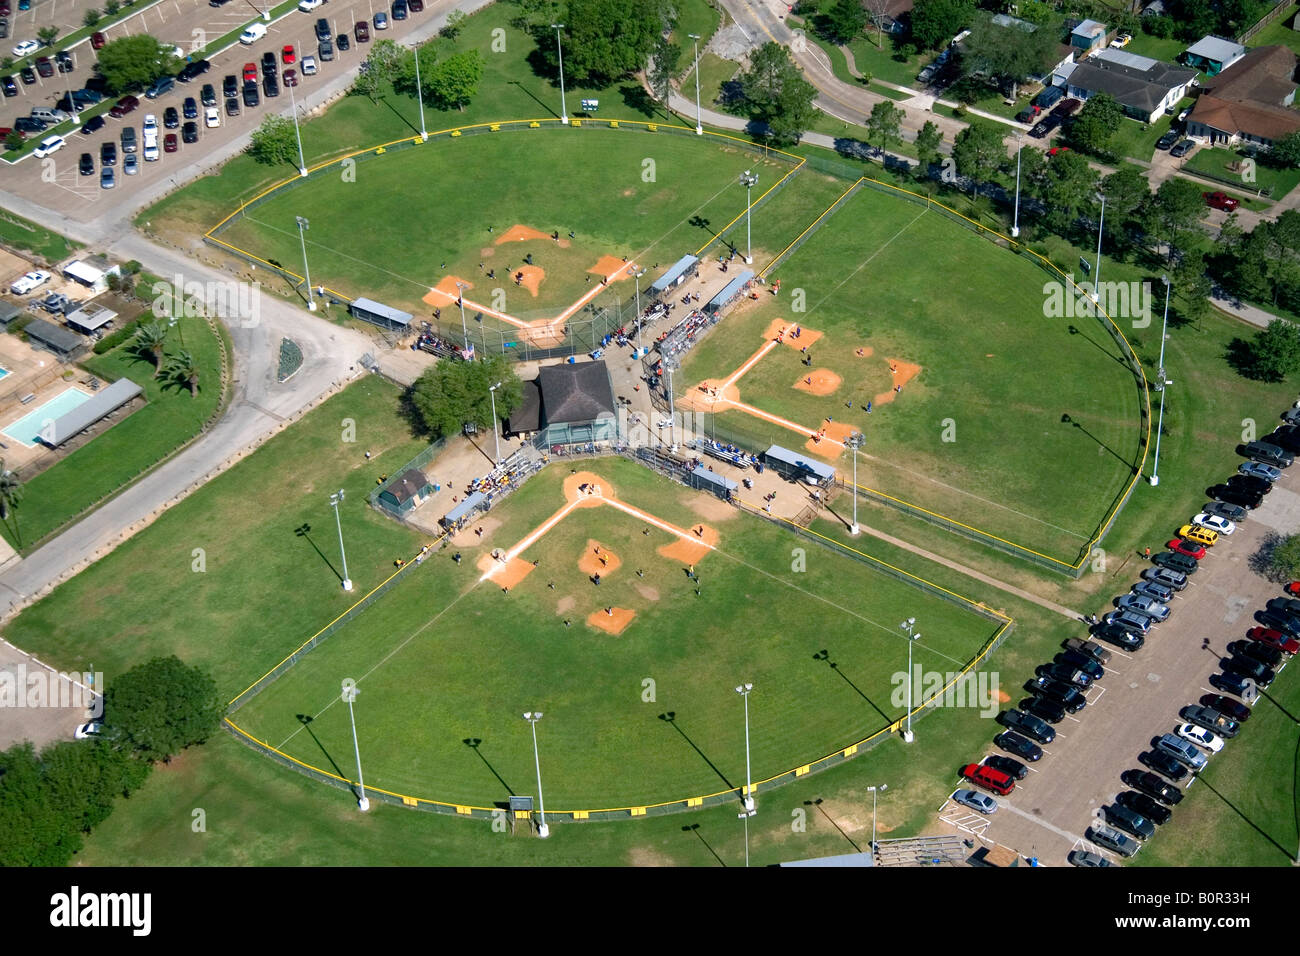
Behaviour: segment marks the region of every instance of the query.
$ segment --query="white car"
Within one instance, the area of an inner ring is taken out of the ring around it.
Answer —
[[[51,274],[42,270],[36,270],[25,274],[11,284],[10,290],[13,295],[25,295],[31,292],[51,279]]]
[[[38,42],[34,40],[28,40],[19,42],[12,50],[14,58],[22,58],[34,54],[39,50],[40,46]]]
[[[160,158],[160,152],[156,138],[146,139],[143,150],[143,154],[145,162],[157,162]]]
[[[63,148],[67,144],[63,137],[56,135],[52,135],[43,140],[33,152],[37,158],[43,158],[52,154]]]
[[[266,36],[267,28],[262,22],[254,22],[243,31],[239,37],[239,43],[247,45],[251,45],[257,42]]]
[[[99,737],[102,732],[103,726],[102,722],[92,721],[78,726],[74,733],[74,738],[79,740]]]
[[[318,71],[316,59],[314,55],[307,55],[301,58],[301,71],[304,76],[316,75]]]
[[[1234,522],[1216,515],[1212,515],[1205,513],[1199,513],[1192,520],[1192,524],[1212,530],[1222,535],[1231,535],[1236,529]]]
[[[1224,740],[1220,736],[1211,731],[1191,723],[1183,723],[1176,728],[1177,735],[1213,753],[1217,753],[1224,748]]]
[[[324,4],[324,0],[301,0],[298,4],[298,9],[302,12],[309,13],[314,11]]]
[[[142,132],[145,139],[149,138],[151,134],[156,136],[158,128],[157,120],[155,114],[146,114],[143,120],[142,127]]]
[[[216,128],[221,125],[220,114],[216,107],[207,107],[205,111],[205,124],[206,128]]]

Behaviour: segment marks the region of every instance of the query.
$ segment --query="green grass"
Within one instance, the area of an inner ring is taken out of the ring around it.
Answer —
[[[1156,152],[1155,142],[1168,131],[1175,117],[1165,113],[1160,116],[1155,123],[1148,125],[1126,117],[1122,121],[1119,129],[1110,140],[1109,148],[1116,156],[1133,158],[1149,164]],[[1190,105],[1190,100],[1184,100],[1178,107],[1179,112],[1186,105]]]
[[[1235,150],[1219,148],[1203,149],[1194,152],[1185,162],[1185,168],[1193,172],[1197,172],[1223,180],[1240,183],[1238,189],[1252,192],[1261,191],[1275,201],[1283,198],[1300,183],[1300,168],[1278,169],[1269,167],[1262,162],[1256,162],[1254,168],[1255,182],[1241,182],[1241,174],[1228,169],[1228,164],[1240,161],[1243,157]]]
[[[1300,31],[1293,30],[1289,24],[1295,13],[1294,7],[1290,14],[1282,17],[1267,26],[1248,41],[1251,47],[1274,45],[1285,46],[1300,56]]]
[[[711,336],[691,352],[677,381],[683,393],[704,378],[726,378],[763,344],[762,332],[772,320],[796,321],[826,336],[811,346],[812,368],[803,367],[801,352],[782,346],[772,351],[739,382],[741,400],[813,430],[828,416],[862,429],[867,438],[858,474],[861,483],[1072,562],[1132,473],[1127,464],[1137,457],[1139,399],[1110,339],[1095,320],[1045,319],[1044,272],[921,206],[867,188],[856,195],[772,275],[783,282],[782,292],[728,319],[731,334]],[[808,436],[730,409],[719,416],[718,427],[754,436],[748,445],[771,441],[801,450]],[[813,368],[830,369],[844,384],[823,399],[793,388]],[[892,403],[891,359],[919,364],[923,370]],[[947,292],[932,253],[938,249],[946,261],[962,263],[959,284]],[[806,295],[806,312],[792,312],[790,295]],[[1067,412],[1083,429],[1060,424]],[[868,359],[855,355],[858,346],[875,350]],[[863,408],[869,399],[876,404],[871,416]]]
[[[716,109],[722,94],[722,85],[735,77],[741,66],[735,61],[721,57],[711,52],[705,52],[700,55],[699,72],[699,88],[701,105],[706,108]],[[683,97],[694,101],[695,93],[695,69],[689,69],[680,82],[679,91]]]
[[[0,523],[0,530],[11,543],[27,551],[106,497],[121,489],[193,437],[218,409],[222,395],[221,358],[223,328],[218,333],[203,319],[182,318],[169,337],[166,353],[171,357],[183,348],[189,351],[200,368],[199,390],[196,397],[165,373],[155,380],[153,363],[132,353],[128,342],[102,355],[89,357],[80,364],[106,384],[125,377],[143,386],[147,404],[25,483],[23,500],[17,512],[19,535],[15,536],[11,523]]]
[[[721,24],[723,18],[719,9],[709,0],[681,0],[673,6],[677,16],[677,22],[668,39],[682,48],[682,64],[689,65],[693,54],[694,42],[690,38],[691,33],[699,37],[698,43],[701,48],[705,47]]]
[[[861,74],[869,74],[873,80],[877,79],[903,86],[912,86],[916,81],[916,76],[931,56],[916,54],[903,61],[896,60],[891,42],[886,38],[882,49],[877,48],[876,39],[874,35],[856,38],[847,45],[853,55],[856,68]],[[836,51],[836,55],[842,60],[842,56]]]
[[[10,212],[4,210],[0,215],[0,240],[13,248],[39,256],[50,263],[58,262],[84,246],[83,245]]]
[[[1162,39],[1139,30],[1133,32],[1133,38],[1124,51],[1147,57],[1168,63],[1176,63],[1179,55],[1191,44],[1174,38]]]

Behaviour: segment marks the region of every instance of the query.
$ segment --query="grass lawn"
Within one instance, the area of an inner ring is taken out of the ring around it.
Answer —
[[[1254,166],[1254,182],[1242,182],[1242,174],[1229,169],[1229,164],[1241,161],[1244,157],[1235,150],[1221,148],[1203,149],[1197,150],[1186,159],[1184,166],[1187,170],[1227,181],[1241,182],[1237,189],[1251,193],[1260,191],[1274,200],[1279,200],[1300,184],[1300,169],[1275,169],[1257,161]]]
[[[1291,15],[1281,17],[1270,24],[1254,36],[1249,42],[1249,46],[1254,47],[1273,45],[1279,45],[1287,47],[1300,56],[1300,32],[1293,29],[1288,25],[1295,12],[1293,8]]]
[[[227,332],[217,321],[217,332],[202,318],[182,318],[169,336],[163,374],[155,380],[153,362],[131,353],[129,341],[102,355],[91,355],[80,364],[107,384],[125,377],[143,386],[147,404],[25,483],[24,496],[17,513],[19,538],[15,537],[10,523],[0,523],[0,530],[10,542],[27,551],[107,496],[112,495],[194,436],[217,410],[221,399],[221,349],[230,350]],[[189,351],[200,368],[199,390],[196,396],[165,372],[168,360],[183,349]]]
[[[696,41],[691,40],[692,33],[699,37],[698,43],[701,48],[705,47],[724,19],[719,9],[711,0],[682,0],[673,5],[677,16],[677,22],[668,40],[682,48],[682,58],[679,62],[688,66],[693,55],[693,45]]]
[[[1168,131],[1176,117],[1163,113],[1155,123],[1147,125],[1127,117],[1123,118],[1119,129],[1110,140],[1110,151],[1121,157],[1130,157],[1149,164],[1156,152],[1155,142]],[[1190,105],[1190,101],[1184,101],[1185,105]],[[1178,110],[1184,108],[1181,103]]]
[[[1167,63],[1177,63],[1177,57],[1191,44],[1174,38],[1162,39],[1137,29],[1133,34],[1132,39],[1124,51],[1151,58]]]
[[[853,39],[847,46],[853,55],[856,68],[860,73],[869,75],[873,78],[903,86],[914,86],[917,74],[933,55],[929,54],[915,54],[903,61],[895,59],[895,50],[887,37],[882,48],[878,48],[875,35]]]
[[[418,546],[416,533],[366,507],[365,498],[379,475],[402,466],[424,447],[395,413],[398,389],[375,376],[358,382],[165,513],[150,526],[24,612],[6,627],[6,637],[60,668],[84,670],[90,662],[111,676],[160,654],[175,654],[210,671],[222,692],[231,695],[243,689],[250,674],[262,672],[355,601],[339,587],[335,530],[327,495],[341,487],[348,493],[342,515],[350,574],[361,594],[391,574],[394,556],[411,554]],[[342,442],[340,421],[351,418],[364,444]],[[193,571],[196,547],[204,550],[206,570]],[[311,529],[304,538],[294,532],[306,523]],[[30,486],[23,507],[36,496]]]
[[[8,211],[0,211],[0,240],[19,250],[29,252],[44,258],[48,263],[56,263],[84,246],[80,243],[76,242]]]
[[[684,395],[703,379],[725,379],[764,343],[764,329],[779,318],[826,334],[810,349],[813,365],[803,366],[801,351],[780,345],[739,380],[740,399],[808,429],[797,433],[733,408],[718,415],[718,430],[750,437],[749,446],[771,441],[799,450],[827,417],[863,430],[867,438],[859,465],[859,482],[1071,562],[1128,480],[1138,453],[1139,399],[1109,337],[1095,320],[1073,322],[1045,319],[1044,272],[925,208],[871,189],[861,190],[771,276],[784,284],[779,297],[765,296],[727,319],[731,334],[711,336],[689,354],[678,381]],[[934,260],[927,250],[942,250],[946,261],[961,262],[960,293],[937,293]],[[821,398],[797,387],[813,370],[828,370],[841,380],[833,392]],[[895,395],[890,362],[919,365],[922,371]],[[806,296],[806,312],[792,312],[790,296]],[[839,449],[825,443],[814,453],[833,458]],[[1073,428],[1060,424],[1064,413],[1083,425]]]
[[[740,63],[721,57],[711,52],[703,52],[700,57],[699,70],[699,93],[702,106],[714,109],[721,97],[722,85],[734,78],[740,68]],[[687,60],[688,70],[679,82],[679,92],[685,98],[695,100],[695,70],[690,67],[689,53]]]

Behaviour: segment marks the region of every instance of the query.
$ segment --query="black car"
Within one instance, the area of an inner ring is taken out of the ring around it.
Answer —
[[[1121,776],[1122,782],[1156,799],[1169,806],[1177,805],[1183,798],[1184,794],[1176,787],[1164,780],[1158,775],[1149,771],[1133,769],[1124,772]]]
[[[1244,697],[1248,695],[1258,694],[1257,687],[1253,681],[1240,675],[1232,673],[1216,673],[1209,676],[1209,683],[1216,688],[1226,693]]]
[[[278,97],[280,91],[276,77],[273,75],[266,75],[263,81],[263,89],[264,95],[268,98]]]
[[[1006,774],[1017,780],[1022,780],[1027,776],[1028,768],[1021,762],[1012,758],[999,755],[990,755],[984,759],[983,764]]]
[[[348,51],[350,48],[350,39],[347,33],[340,33],[335,38],[335,47],[340,51]]]
[[[93,157],[90,153],[82,153],[80,157],[79,166],[80,175],[85,176],[89,176],[94,174],[95,168]]]
[[[74,57],[71,51],[65,50],[57,52],[55,58],[59,71],[64,73],[71,72],[75,69],[75,62]]]
[[[1105,675],[1105,668],[1092,657],[1073,650],[1066,650],[1055,654],[1054,662],[1070,666],[1082,671],[1095,681],[1102,679]]]
[[[116,165],[117,159],[117,148],[115,143],[111,142],[106,142],[101,144],[100,155],[101,166],[112,166]]]
[[[1177,143],[1180,137],[1180,134],[1171,130],[1160,137],[1155,144],[1155,148],[1162,151],[1167,151]]]
[[[315,26],[315,34],[318,41],[330,37],[332,33],[328,19],[322,17],[317,20]]]
[[[187,144],[198,143],[199,136],[199,132],[197,123],[193,121],[188,121],[183,124],[182,131],[182,141]]]
[[[1172,811],[1159,803],[1150,796],[1130,790],[1119,793],[1115,799],[1116,803],[1146,818],[1156,825],[1165,825],[1172,817]]]
[[[1102,809],[1107,822],[1143,840],[1148,839],[1155,834],[1155,825],[1143,815],[1117,803],[1104,806]]]
[[[1254,681],[1261,686],[1266,686],[1272,683],[1275,677],[1274,671],[1266,665],[1256,660],[1239,656],[1233,656],[1221,660],[1224,671],[1230,674],[1236,674]]]
[[[1041,696],[1033,696],[1020,701],[1019,709],[1025,713],[1039,718],[1052,724],[1058,723],[1065,718],[1065,710],[1060,704]]]
[[[394,0],[391,9],[392,16],[395,21],[404,20],[407,18],[407,7],[406,0]]]
[[[269,75],[276,75],[278,68],[278,62],[274,51],[268,51],[264,53],[261,62],[261,70],[264,76]]]
[[[1253,510],[1259,507],[1263,500],[1263,496],[1224,484],[1212,486],[1207,491],[1207,495],[1229,504],[1238,505],[1249,510]]]
[[[1024,713],[1018,710],[1010,709],[1000,712],[997,718],[998,722],[1008,728],[1023,734],[1042,744],[1050,744],[1055,738],[1056,732],[1049,724],[1035,716]]]
[[[1043,753],[1040,747],[1021,734],[1008,730],[995,737],[994,742],[998,747],[1021,758],[1030,762],[1036,762],[1041,758]]]
[[[88,135],[93,134],[106,127],[106,121],[102,115],[98,115],[85,121],[82,125],[81,132]]]
[[[1091,635],[1096,638],[1114,644],[1124,650],[1133,651],[1141,649],[1144,645],[1145,639],[1142,635],[1136,634],[1118,625],[1101,623],[1090,628]]]
[[[1293,638],[1300,638],[1300,621],[1291,615],[1283,612],[1265,610],[1256,612],[1255,617],[1256,621],[1268,628],[1279,631]]]
[[[257,82],[250,79],[243,84],[242,93],[243,102],[245,107],[257,107],[260,103],[260,97]]]
[[[1276,670],[1283,661],[1283,652],[1277,648],[1255,641],[1241,640],[1228,645],[1229,653],[1254,660],[1270,668]]]
[[[225,112],[229,118],[241,114],[239,96],[230,96],[225,99]]]
[[[25,85],[31,85],[37,83],[37,76],[35,71],[31,66],[26,66],[20,69],[20,77]]]
[[[1251,709],[1235,699],[1222,695],[1207,694],[1200,698],[1199,703],[1204,706],[1216,711],[1233,720],[1243,723],[1248,720],[1251,714]]]
[[[1239,523],[1248,517],[1247,510],[1241,506],[1219,501],[1213,501],[1202,506],[1201,511],[1207,514],[1218,516],[1234,522]]]
[[[1189,773],[1188,769],[1172,756],[1164,752],[1152,749],[1139,755],[1139,761],[1154,770],[1176,783],[1187,777]]]
[[[1276,613],[1289,615],[1300,620],[1300,600],[1289,598],[1279,597],[1271,599],[1267,602],[1266,607],[1269,611]]]
[[[188,82],[207,72],[210,68],[210,63],[204,59],[200,59],[189,63],[177,74],[177,80],[181,82]]]
[[[0,82],[4,97],[13,97],[18,95],[18,87],[12,75],[6,75]]]
[[[1285,425],[1278,428],[1272,433],[1261,441],[1272,444],[1294,454],[1300,451],[1300,431],[1293,425]]]
[[[1038,138],[1044,138],[1062,125],[1063,119],[1060,115],[1054,114],[1050,114],[1041,120],[1031,129],[1030,133],[1031,137]]]
[[[1165,551],[1154,555],[1152,559],[1154,564],[1184,573],[1188,575],[1193,574],[1199,567],[1197,560],[1187,555],[1171,551]]]
[[[174,107],[168,107],[164,110],[163,117],[163,124],[166,129],[174,129],[179,128],[180,122],[180,115],[178,110]]]
[[[1043,697],[1063,707],[1066,713],[1073,714],[1084,708],[1087,703],[1087,698],[1079,688],[1058,680],[1040,677],[1026,682],[1025,689],[1033,695]]]
[[[224,77],[222,90],[224,97],[230,97],[237,96],[239,92],[239,81],[236,75],[231,74]]]
[[[195,98],[187,96],[183,102],[182,116],[187,120],[192,120],[197,119],[199,111],[198,104]]]
[[[13,128],[18,131],[25,133],[35,133],[42,132],[50,125],[44,120],[29,116],[21,116],[14,119]]]
[[[1055,663],[1051,663],[1038,666],[1035,670],[1035,676],[1044,678],[1053,679],[1085,689],[1091,685],[1092,681],[1091,677],[1078,668],[1067,664]]]
[[[201,90],[200,101],[204,107],[211,107],[217,105],[217,98],[215,88],[211,83],[204,84]]]
[[[1267,495],[1273,488],[1272,483],[1263,478],[1251,475],[1234,474],[1227,481],[1229,487],[1240,489],[1248,493]]]

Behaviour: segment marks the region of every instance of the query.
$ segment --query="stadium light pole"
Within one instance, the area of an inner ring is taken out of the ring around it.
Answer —
[[[1160,393],[1160,404],[1153,469],[1150,484],[1154,487],[1159,485],[1158,471],[1160,442],[1163,418],[1163,414],[1166,380],[1166,371],[1164,365],[1165,342],[1167,331],[1167,323],[1168,309],[1171,287],[1171,283],[1168,274],[1162,274],[1162,281],[1166,289],[1160,356],[1157,370],[1158,380],[1157,386]]]
[[[887,784],[882,784],[878,786],[868,786],[866,789],[873,794],[873,833],[871,845],[871,849],[874,856],[877,851],[877,819],[876,815],[877,801],[877,792],[882,792],[888,789]]]
[[[744,700],[745,726],[746,754],[746,784],[744,802],[744,807],[748,814],[752,814],[755,810],[755,804],[752,791],[752,777],[751,770],[748,707],[748,697],[753,687],[753,683],[743,683],[735,688],[736,692],[741,695]]]
[[[569,122],[565,100],[565,89],[564,85],[562,52],[561,35],[560,31],[565,27],[565,24],[559,23],[554,23],[550,26],[556,30],[557,40],[557,52],[559,67],[559,75],[561,91],[562,107],[562,112],[561,121],[566,126]]]
[[[344,499],[345,494],[342,488],[338,492],[330,495],[330,505],[334,510],[340,545],[340,550],[343,569],[343,579],[342,586],[344,590],[350,592],[352,588],[352,583],[348,574],[341,527],[341,520],[339,512],[339,506]]]
[[[457,302],[459,307],[462,320],[462,327],[464,339],[464,349],[467,353],[470,348],[463,302],[463,290],[468,287],[468,284],[462,281],[457,281],[456,286],[458,290],[458,297]]]
[[[845,444],[851,451],[853,455],[853,517],[850,534],[856,537],[860,532],[857,513],[858,504],[857,497],[857,452],[864,440],[864,434],[856,431],[846,438]]]
[[[354,681],[350,679],[344,681],[342,687],[342,698],[349,706],[349,714],[354,742],[354,752],[356,756],[359,794],[358,803],[358,809],[363,812],[369,811],[369,801],[365,795],[363,778],[353,705],[359,690]]]
[[[290,91],[291,103],[291,111],[293,116],[295,132],[299,155],[299,172],[301,177],[308,177],[308,171],[305,162],[296,107],[296,99],[294,91],[294,85],[287,84]]]
[[[536,723],[543,717],[543,713],[538,711],[524,713],[523,718],[530,723],[532,729],[538,790],[539,806],[540,812],[538,834],[540,838],[547,838],[549,834],[549,829],[545,821],[544,812],[544,802],[540,772],[540,764],[536,730]]]
[[[636,307],[637,329],[637,346],[638,358],[643,352],[642,346],[641,319],[641,312],[639,296],[639,279],[645,275],[646,269],[641,269],[637,272],[634,264],[628,268],[627,272],[634,277],[636,284]]]
[[[495,464],[499,467],[501,463],[501,458],[499,444],[498,422],[495,410],[495,392],[503,383],[499,382],[489,387],[489,391],[492,404],[492,414],[495,454]]]
[[[304,269],[308,300],[308,307],[309,311],[316,311],[316,304],[313,297],[306,249],[305,244],[305,232],[309,227],[309,220],[304,217],[297,216],[296,221],[299,229],[304,263]]]
[[[426,128],[423,101],[419,62],[419,46],[417,42],[413,50],[415,69],[420,121],[420,129],[422,141],[427,141],[428,135]]]
[[[752,264],[752,237],[750,225],[750,219],[751,205],[750,198],[752,187],[758,182],[758,175],[748,170],[740,175],[740,183],[746,187],[747,193],[746,223],[747,229],[747,254],[745,258],[745,264]]]
[[[1096,261],[1093,280],[1093,297],[1096,304],[1100,307],[1100,262],[1104,222],[1105,194],[1100,192],[1101,205],[1099,221],[1097,246]]]
[[[907,677],[908,699],[906,725],[902,739],[906,743],[912,743],[914,739],[912,728],[912,721],[913,699],[912,690],[914,682],[913,673],[912,649],[914,644],[923,635],[914,632],[916,622],[914,617],[910,617],[898,626],[908,635],[908,662]]]
[[[697,124],[696,129],[697,135],[702,135],[703,131],[702,124],[700,98],[698,41],[701,37],[700,35],[690,34],[688,36],[693,40],[694,48],[694,67],[697,108]]]
[[[1019,233],[1018,220],[1020,193],[1022,135],[1018,131],[1017,136],[1017,148],[1016,187],[1013,220],[1013,225],[1011,229],[1011,234],[1012,238],[1018,238]]]

